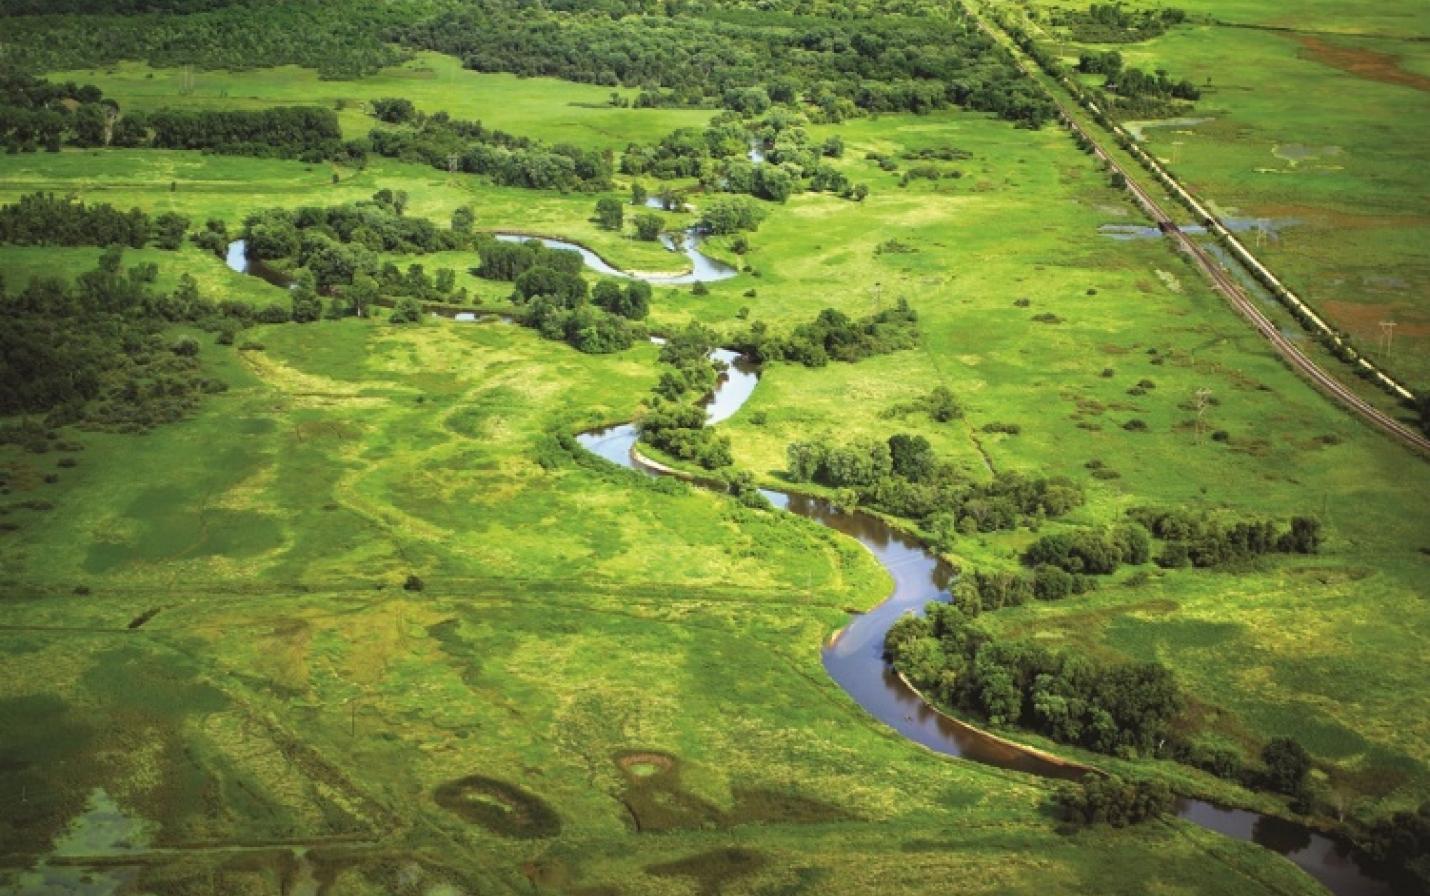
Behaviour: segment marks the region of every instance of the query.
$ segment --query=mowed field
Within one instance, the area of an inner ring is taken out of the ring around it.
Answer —
[[[65,432],[84,447],[74,468],[5,446],[0,461],[9,476],[0,612],[0,728],[19,733],[0,821],[10,853],[42,854],[51,836],[76,860],[8,878],[17,893],[127,879],[162,892],[447,892],[708,893],[1029,892],[1294,893],[1317,889],[1279,856],[1178,823],[1070,835],[1057,830],[1044,781],[933,756],[870,721],[822,672],[818,646],[847,616],[884,596],[889,582],[859,546],[803,521],[551,453],[550,435],[631,418],[660,374],[653,346],[593,358],[513,326],[430,320],[410,329],[367,320],[252,328],[250,352],[203,342],[202,359],[231,386],[191,419],[138,436]],[[862,205],[814,194],[795,197],[751,236],[750,272],[709,289],[656,290],[654,327],[701,320],[732,334],[747,316],[786,329],[831,306],[862,315],[905,296],[922,316],[920,349],[821,370],[772,364],[749,405],[727,424],[738,467],[779,483],[789,440],[919,432],[976,478],[1005,469],[1073,476],[1090,494],[1071,524],[1114,522],[1133,504],[1186,504],[1327,519],[1326,554],[1233,574],[1178,572],[1061,603],[998,613],[991,623],[1088,650],[1166,661],[1235,745],[1296,735],[1366,811],[1406,805],[1426,786],[1427,707],[1418,679],[1426,646],[1426,466],[1333,408],[1298,380],[1161,243],[1117,243],[1096,227],[1138,219],[1060,131],[1024,132],[978,115],[945,114],[851,122],[836,129],[850,145],[841,166],[873,190]],[[622,267],[657,267],[670,256],[589,223],[594,198],[502,189],[424,168],[377,161],[360,173],[292,163],[172,153],[112,152],[0,157],[0,200],[38,189],[236,223],[252,208],[357,201],[384,187],[408,191],[409,211],[445,223],[456,204],[471,203],[480,227],[529,229],[582,240]],[[159,263],[166,283],[190,271],[208,294],[283,301],[285,295],[189,248],[126,254]],[[949,145],[972,152],[959,177],[902,188],[864,155]],[[70,276],[91,266],[99,251],[2,249],[0,267],[11,290],[32,274]],[[969,409],[966,419],[942,425],[887,410],[946,383]],[[1030,533],[962,539],[954,558],[968,565],[1011,565]],[[1197,437],[1184,404],[1202,387],[1217,396],[1205,428],[1228,431],[1226,443]],[[413,93],[360,81],[332,88],[366,96]],[[498,302],[508,287],[467,278],[484,302]],[[136,863],[109,869],[95,854],[129,851]],[[1018,436],[983,433],[988,422],[1019,423]],[[231,95],[270,74],[232,75]],[[1121,477],[1093,480],[1093,458]]]
[[[1360,346],[1417,389],[1430,380],[1430,222],[1424,176],[1424,150],[1430,130],[1430,7],[1411,1],[1368,4],[1336,2],[1288,5],[1260,0],[1197,0],[1179,4],[1194,20],[1146,43],[1088,46],[1121,52],[1128,64],[1150,71],[1161,68],[1204,89],[1190,121],[1142,128],[1142,139],[1194,192],[1208,200],[1225,216],[1267,220],[1267,237],[1247,233],[1244,238],[1291,287],[1357,340]],[[1070,64],[1083,45],[1059,38],[1058,44]],[[1396,323],[1387,342],[1381,321]],[[1128,8],[1160,7],[1138,0]],[[1039,2],[1044,11],[1066,3]]]

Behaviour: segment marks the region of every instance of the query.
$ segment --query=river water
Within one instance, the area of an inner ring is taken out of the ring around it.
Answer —
[[[1059,762],[936,712],[892,670],[883,655],[883,639],[890,626],[905,612],[922,613],[927,602],[948,599],[954,570],[916,539],[863,512],[843,510],[823,499],[770,489],[759,490],[777,508],[800,515],[852,537],[869,550],[894,580],[894,590],[880,605],[860,615],[829,640],[822,652],[823,665],[829,674],[865,711],[908,738],[939,753],[1049,778],[1074,780],[1086,773],[1080,766]],[[1182,799],[1176,804],[1178,817],[1243,841],[1250,841],[1284,855],[1339,896],[1382,896],[1391,892],[1387,884],[1366,874],[1337,841],[1293,822],[1245,810],[1224,808],[1201,800]],[[709,424],[728,419],[750,398],[758,381],[759,371],[731,350],[719,349],[711,357],[728,365],[705,404]],[[634,450],[640,435],[637,425],[629,423],[581,433],[576,439],[586,449],[614,463],[650,476],[662,475],[662,471],[643,462]]]
[[[738,272],[736,268],[699,251],[703,236],[693,227],[675,234],[660,234],[660,242],[670,253],[683,255],[691,265],[688,272],[672,275],[651,275],[626,272],[611,265],[593,251],[579,244],[559,239],[501,232],[494,234],[498,240],[506,242],[525,242],[534,239],[550,248],[572,251],[580,254],[586,267],[598,274],[627,279],[639,279],[656,286],[672,286],[724,280],[735,276]]]
[[[922,613],[927,602],[948,599],[954,570],[917,540],[869,514],[841,509],[823,499],[770,489],[759,490],[778,509],[794,513],[848,535],[868,549],[894,580],[894,590],[880,605],[858,616],[829,640],[822,652],[823,665],[833,679],[866,711],[907,738],[939,753],[1049,778],[1074,780],[1086,773],[1080,767],[1056,761],[937,712],[895,674],[883,657],[883,637],[903,612]],[[1176,807],[1181,818],[1239,840],[1250,841],[1284,855],[1339,896],[1389,896],[1389,885],[1363,871],[1340,842],[1293,822],[1245,810],[1224,808],[1201,800],[1182,799]],[[707,422],[712,425],[728,419],[748,401],[759,381],[759,368],[733,350],[717,349],[711,356],[726,367],[705,403]],[[584,448],[616,464],[653,476],[663,473],[641,461],[634,451],[640,432],[633,422],[580,433],[576,439]],[[242,240],[230,245],[227,261],[232,268],[286,287],[287,279],[246,256]],[[586,248],[561,240],[541,239],[545,245],[579,251],[588,267],[610,276],[629,277]],[[522,240],[530,237],[500,233],[499,239]],[[686,246],[687,257],[704,257],[692,246]],[[656,284],[671,283],[671,279],[640,277]]]

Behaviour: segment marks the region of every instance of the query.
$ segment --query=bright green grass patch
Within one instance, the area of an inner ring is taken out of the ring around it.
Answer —
[[[478,73],[462,68],[460,60],[437,53],[419,52],[407,63],[352,81],[321,80],[313,70],[291,66],[236,72],[156,69],[142,63],[123,63],[109,68],[52,73],[50,80],[95,84],[125,110],[145,111],[162,108],[263,108],[278,105],[319,105],[337,109],[345,138],[364,135],[379,122],[365,111],[365,104],[376,98],[404,97],[425,113],[447,112],[453,118],[474,120],[515,135],[620,152],[629,143],[652,143],[678,127],[702,127],[713,114],[711,110],[618,108],[609,103],[612,93],[632,103],[639,90],[570,83],[551,78],[524,78],[502,73]]]

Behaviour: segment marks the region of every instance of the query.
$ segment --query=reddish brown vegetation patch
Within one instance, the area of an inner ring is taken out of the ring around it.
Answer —
[[[1297,38],[1302,47],[1302,56],[1364,79],[1399,85],[1430,92],[1430,78],[1401,68],[1398,57],[1385,53],[1333,44],[1314,36],[1301,36]]]

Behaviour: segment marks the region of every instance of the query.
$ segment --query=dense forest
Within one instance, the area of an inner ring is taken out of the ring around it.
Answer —
[[[601,3],[565,2],[547,10],[515,0],[494,0],[452,9],[423,22],[393,27],[390,34],[405,44],[459,56],[470,69],[557,77],[596,84],[647,88],[649,104],[717,104],[740,112],[760,114],[777,102],[806,104],[817,121],[833,121],[868,113],[904,111],[923,112],[958,104],[1036,127],[1053,118],[1052,103],[1020,77],[1004,52],[966,20],[944,14],[913,16],[885,15],[852,22],[744,10],[738,15],[632,15],[616,18],[624,9]]]

